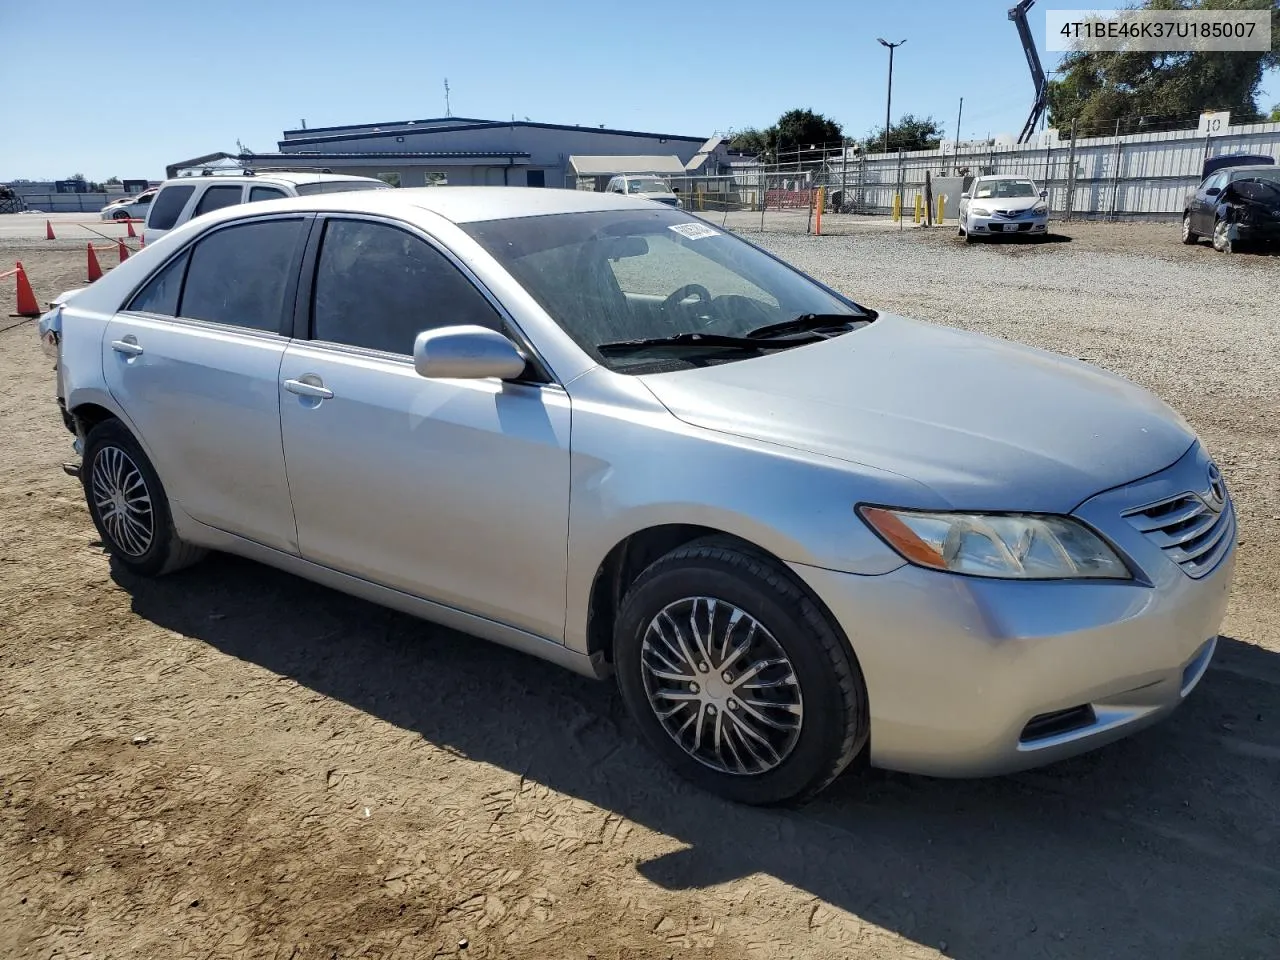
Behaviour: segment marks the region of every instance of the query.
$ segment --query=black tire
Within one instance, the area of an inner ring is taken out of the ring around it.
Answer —
[[[1182,243],[1186,245],[1196,245],[1199,241],[1199,235],[1193,232],[1190,227],[1190,211],[1184,213],[1182,224]]]
[[[649,566],[630,587],[622,603],[615,630],[615,665],[623,701],[650,747],[680,774],[703,789],[736,802],[759,805],[805,802],[831,783],[861,751],[869,736],[868,698],[863,678],[852,649],[819,608],[776,562],[719,539],[697,541],[672,551]],[[803,700],[803,717],[795,743],[775,767],[760,773],[730,773],[712,768],[685,750],[663,726],[650,702],[641,665],[643,642],[650,623],[666,606],[692,597],[707,597],[735,606],[757,620],[787,656]]]
[[[121,221],[130,219],[130,213],[126,210],[118,210],[112,213],[112,220]]]
[[[175,532],[164,488],[150,461],[130,432],[118,420],[107,420],[93,427],[86,438],[80,477],[91,517],[100,537],[114,559],[127,570],[139,576],[156,577],[177,571],[202,559],[207,551],[182,541]],[[132,499],[138,497],[136,484],[140,483],[148,505],[148,510],[140,510],[134,515],[142,518],[140,527],[128,522],[127,533],[121,533],[121,524],[104,518],[105,504],[100,487],[95,494],[95,466],[101,462],[105,470],[113,463],[136,469],[138,480],[128,488]],[[149,525],[144,537],[137,531]]]

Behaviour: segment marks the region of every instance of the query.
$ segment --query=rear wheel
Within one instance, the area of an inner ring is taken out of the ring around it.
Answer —
[[[142,576],[155,577],[178,570],[201,559],[206,552],[181,540],[174,530],[166,494],[155,470],[135,439],[119,421],[107,420],[94,427],[86,438],[81,476],[90,515],[103,542],[116,561],[131,572]]]
[[[679,773],[702,788],[738,802],[764,804],[805,801],[826,786],[850,763],[868,739],[867,692],[855,657],[821,611],[775,562],[718,540],[702,540],[673,551],[646,568],[625,596],[616,625],[615,662],[624,703],[651,747]]]
[[[1182,243],[1189,245],[1193,245],[1199,242],[1199,236],[1191,230],[1191,217],[1189,212],[1185,212],[1182,221],[1182,232],[1181,237]]]

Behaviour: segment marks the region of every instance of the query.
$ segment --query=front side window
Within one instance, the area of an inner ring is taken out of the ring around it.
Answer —
[[[219,209],[239,204],[244,190],[240,184],[234,185],[222,185],[210,186],[201,197],[192,216],[198,216]]]
[[[441,253],[420,238],[395,226],[369,221],[331,219],[326,226],[318,258],[312,307],[312,337],[319,340],[410,356],[418,333],[442,326],[475,324],[501,330],[503,321],[477,288]]]
[[[269,332],[281,332],[285,296],[306,222],[296,218],[251,222],[220,229],[195,243],[179,306],[180,316]]]
[[[161,189],[149,212],[147,227],[156,230],[167,230],[173,227],[194,191],[194,185],[184,185],[167,186]]]
[[[864,319],[867,313],[742,240],[679,211],[659,207],[652,211],[600,211],[477,222],[461,226],[513,275],[589,356],[614,369],[629,372],[642,360],[651,365],[652,356],[624,355],[599,350],[600,345],[693,333],[741,337],[777,323],[786,323],[810,316]]]

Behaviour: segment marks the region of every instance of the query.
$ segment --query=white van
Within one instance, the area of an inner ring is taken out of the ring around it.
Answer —
[[[165,181],[150,206],[145,225],[144,241],[151,242],[176,227],[197,216],[228,206],[259,201],[324,193],[393,188],[385,182],[374,178],[348,175],[304,172],[273,172],[258,174],[246,170],[242,173],[179,177]]]

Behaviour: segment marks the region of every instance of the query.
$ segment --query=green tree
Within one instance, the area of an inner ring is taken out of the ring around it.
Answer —
[[[764,156],[770,151],[769,135],[772,128],[761,129],[753,127],[748,127],[731,134],[728,145],[734,150],[757,156]]]
[[[821,158],[824,146],[829,149],[839,146],[844,140],[840,124],[809,109],[793,109],[781,115],[776,123],[765,129],[749,127],[733,134],[729,141],[732,148],[755,154],[765,162],[789,162]]]
[[[108,185],[119,185],[121,182],[120,178],[116,176],[108,177],[104,182]]]
[[[943,127],[931,117],[919,118],[908,113],[890,127],[887,142],[888,150],[924,150],[935,149],[940,145],[943,135]],[[868,132],[865,142],[867,151],[879,151],[885,149],[886,141],[884,126],[882,125]]]
[[[1271,122],[1280,122],[1280,102],[1272,106],[1268,119]]]
[[[1074,119],[1083,130],[1094,133],[1090,128],[1111,127],[1119,120],[1121,134],[1168,127],[1167,119],[1177,117],[1187,126],[1194,126],[1201,111],[1213,109],[1230,110],[1234,119],[1247,122],[1263,119],[1256,103],[1264,71],[1280,65],[1280,56],[1274,48],[1267,52],[1211,51],[1173,52],[1118,51],[1066,53],[1047,91],[1049,123],[1064,131]],[[1144,0],[1140,9],[1271,9],[1274,35],[1280,34],[1280,0]]]

